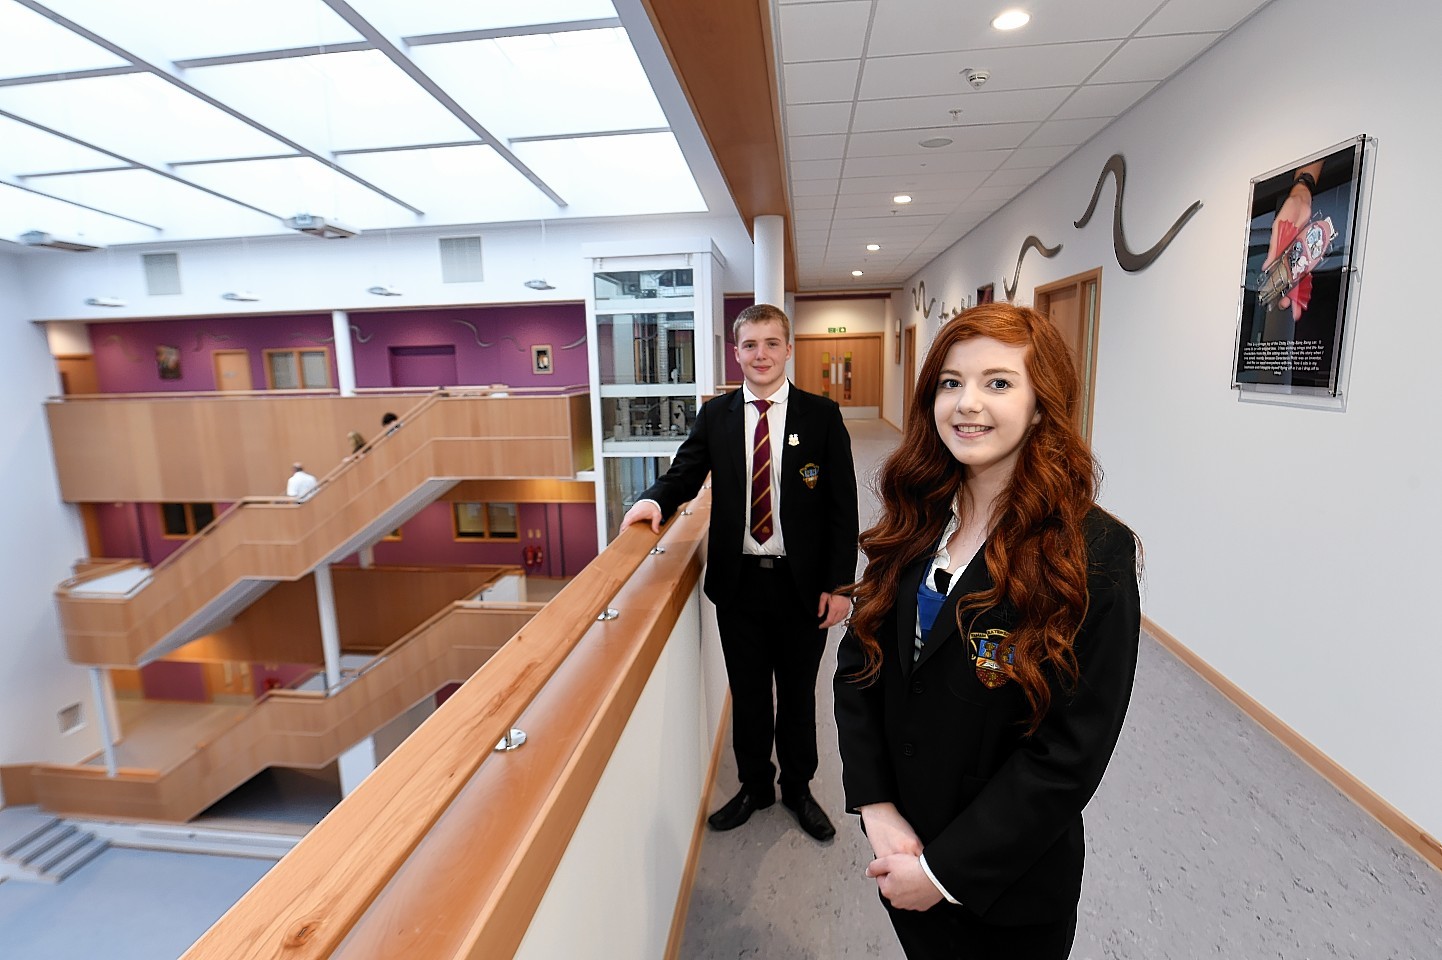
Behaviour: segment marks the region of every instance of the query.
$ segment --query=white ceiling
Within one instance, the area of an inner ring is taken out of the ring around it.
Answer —
[[[774,8],[795,246],[801,290],[898,285],[989,216],[1269,0],[1107,0],[1098,4],[1067,0],[997,0],[984,4],[955,0],[778,0]],[[1016,7],[1033,16],[1025,27],[1005,34],[989,26],[993,16]],[[978,90],[963,77],[968,68],[987,70],[991,78]],[[939,136],[953,141],[942,148],[923,148],[918,142]],[[907,206],[891,202],[898,193],[914,196]],[[867,243],[881,244],[878,253],[864,250]]]
[[[0,245],[32,229],[101,246],[287,233],[281,220],[306,212],[363,230],[703,211],[708,207],[611,0],[534,0],[523,4],[458,0],[0,0]]]

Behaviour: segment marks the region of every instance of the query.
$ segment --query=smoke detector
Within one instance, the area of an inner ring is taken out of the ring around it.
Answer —
[[[967,68],[962,71],[962,74],[970,86],[979,90],[986,84],[990,77],[990,73],[988,70],[976,68]]]

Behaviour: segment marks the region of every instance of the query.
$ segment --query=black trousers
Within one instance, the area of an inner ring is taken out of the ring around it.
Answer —
[[[1077,918],[1075,910],[1066,918],[1050,923],[1022,926],[1003,926],[985,923],[963,908],[944,902],[926,911],[897,910],[882,898],[904,952],[908,960],[1067,960],[1074,940]]]
[[[827,631],[820,630],[815,601],[799,598],[784,557],[764,567],[758,558],[744,557],[736,599],[717,606],[718,626],[732,697],[732,741],[741,784],[760,796],[773,795],[777,769],[771,762],[773,742],[779,767],[782,798],[804,794],[817,769],[815,687]]]

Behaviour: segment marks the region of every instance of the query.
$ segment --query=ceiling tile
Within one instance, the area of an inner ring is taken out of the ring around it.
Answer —
[[[1001,165],[1006,169],[1026,167],[1053,166],[1072,153],[1076,148],[1073,144],[1064,146],[1024,147],[1017,150]]]
[[[1114,118],[1124,112],[1158,85],[1152,81],[1129,83],[1105,84],[1090,83],[1078,89],[1053,115],[1053,120],[1093,117]]]
[[[1110,118],[1052,120],[1043,124],[1025,143],[1026,148],[1052,146],[1074,146],[1085,142],[1111,122]]]
[[[1169,77],[1219,37],[1219,34],[1187,34],[1169,36],[1136,38],[1128,41],[1092,78],[1095,82],[1161,81]]]
[[[855,97],[857,78],[860,68],[861,60],[847,60],[808,62],[784,65],[784,101],[789,104],[832,102],[851,102]]]
[[[834,205],[834,195],[820,195],[796,196],[793,191],[791,205],[793,210],[830,210]]]
[[[916,156],[898,157],[864,157],[848,158],[844,167],[844,174],[849,177],[897,176],[913,173],[928,173],[990,171],[999,166],[1010,154],[1010,150],[952,152],[952,147],[935,150],[929,150]]]
[[[837,191],[838,183],[837,179],[833,178],[828,180],[806,180],[793,183],[791,189],[793,196],[834,196]]]
[[[785,62],[855,59],[863,54],[872,7],[870,0],[842,0],[833,3],[789,5],[780,9],[781,50]]]
[[[941,126],[949,119],[949,110],[960,107],[963,111],[960,122],[964,124],[981,124],[1044,119],[1058,106],[1070,91],[1062,88],[991,93],[974,93],[970,96],[924,97],[896,100],[872,100],[857,103],[852,129],[859,132]]]
[[[923,149],[918,146],[919,140],[941,136],[952,138],[955,142],[944,150],[983,151],[998,149],[1011,149],[1019,145],[1039,124],[1035,122],[1021,122],[984,125],[954,125],[904,130],[854,133],[847,144],[847,158],[919,154]]]
[[[831,135],[792,136],[788,138],[786,151],[790,160],[795,161],[831,159],[843,158],[846,154],[847,136],[842,135]]]
[[[852,107],[852,103],[836,103],[834,104],[806,104],[789,106],[785,112],[785,128],[788,136],[802,136],[814,134],[828,134],[845,133],[850,126]]]
[[[1189,2],[1185,0],[1172,0],[1139,30],[1139,35],[1148,35],[1193,32],[1213,32],[1230,30],[1266,4],[1270,0],[1208,0],[1204,3]]]
[[[828,179],[834,181],[841,175],[842,161],[838,159],[802,161],[793,161],[790,165],[790,172],[792,181]]]
[[[987,93],[1051,86],[1074,86],[1081,83],[1121,44],[1118,40],[962,51],[894,57],[870,57],[866,60],[860,94],[862,99],[877,99],[954,94],[970,95],[976,93],[962,74],[968,68],[985,70],[991,74],[983,89]]]
[[[1027,7],[1034,19],[1017,31],[1002,32],[990,27],[990,21],[1003,7],[949,0],[879,0],[867,52],[872,56],[901,55],[958,49],[1004,47],[1129,37],[1162,0],[1109,0],[1105,3],[1079,3],[1074,0],[1032,0]]]
[[[989,186],[1028,186],[1049,171],[1049,167],[1028,167],[1026,168],[1014,168],[998,170],[991,174],[984,183]]]

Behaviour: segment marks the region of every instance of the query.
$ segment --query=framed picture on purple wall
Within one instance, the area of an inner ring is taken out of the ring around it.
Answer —
[[[533,374],[554,374],[554,369],[552,363],[552,346],[548,344],[537,344],[531,346],[533,369]]]
[[[177,380],[181,378],[180,355],[180,348],[176,346],[157,345],[155,351],[159,378],[163,380]]]

